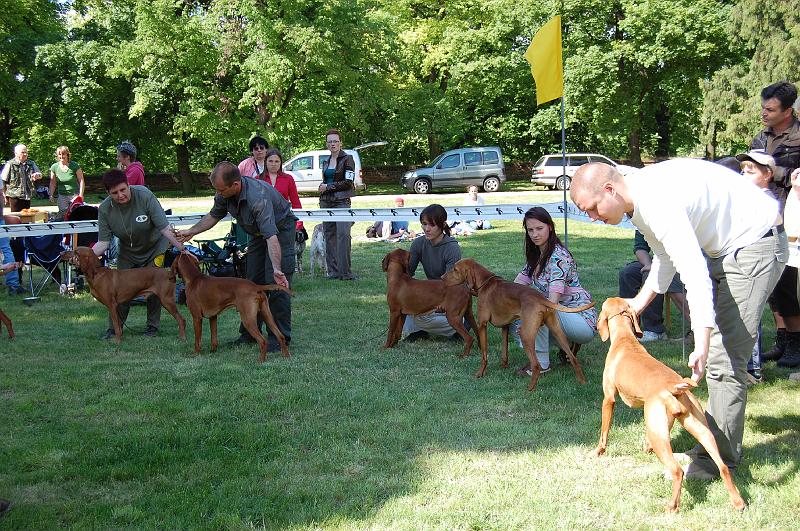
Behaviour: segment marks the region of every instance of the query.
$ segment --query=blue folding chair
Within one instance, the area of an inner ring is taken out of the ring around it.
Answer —
[[[34,236],[23,237],[23,244],[25,251],[25,265],[29,270],[29,278],[30,296],[23,299],[26,304],[30,304],[39,299],[39,295],[48,282],[53,281],[60,289],[62,282],[62,273],[58,266],[63,264],[64,276],[67,276],[66,265],[61,259],[61,253],[67,249],[63,244],[63,235],[57,234]],[[44,275],[34,283],[33,268],[35,265],[44,269]]]

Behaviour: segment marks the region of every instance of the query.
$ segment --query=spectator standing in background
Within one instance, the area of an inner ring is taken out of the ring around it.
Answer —
[[[137,160],[137,149],[130,141],[123,141],[117,148],[117,157],[118,167],[124,171],[127,179],[128,186],[138,185],[145,186],[145,177],[142,163]]]

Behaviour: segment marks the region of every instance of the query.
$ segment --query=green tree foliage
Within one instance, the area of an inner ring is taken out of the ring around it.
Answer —
[[[728,29],[734,49],[728,65],[716,72],[712,79],[704,84],[704,99],[702,141],[706,144],[706,152],[709,157],[714,158],[744,149],[762,126],[759,119],[760,103],[760,92],[763,87],[780,80],[788,80],[796,83],[800,78],[800,11],[796,0],[777,0],[766,3],[753,0],[738,0],[731,10],[728,25]]]
[[[14,129],[21,124],[34,122],[53,123],[52,101],[42,88],[44,81],[35,66],[36,46],[58,39],[62,28],[59,15],[61,10],[60,3],[55,0],[15,0],[4,3],[0,13],[0,155],[7,156],[12,153],[11,145]],[[17,137],[16,141],[27,140],[23,137]]]
[[[287,154],[322,147],[324,132],[332,126],[342,130],[347,145],[387,139],[390,145],[366,152],[365,163],[420,163],[446,149],[468,145],[500,145],[511,160],[530,160],[560,148],[559,102],[536,107],[534,82],[522,55],[534,33],[555,14],[563,12],[567,149],[599,151],[638,162],[643,154],[665,156],[686,152],[697,145],[702,92],[700,83],[728,58],[725,3],[721,0],[529,0],[239,0],[76,0],[56,3],[43,0],[22,0],[21,5],[68,6],[63,16],[54,18],[63,38],[37,43],[34,73],[42,79],[37,90],[7,108],[24,109],[8,137],[23,138],[50,154],[55,146],[66,143],[91,174],[114,163],[114,146],[124,138],[136,143],[148,172],[178,169],[187,192],[190,188],[189,167],[206,169],[221,159],[241,160],[250,136],[260,134]]]

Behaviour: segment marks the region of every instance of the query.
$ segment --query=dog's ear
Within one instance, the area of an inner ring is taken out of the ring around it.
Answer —
[[[643,335],[640,325],[638,316],[635,311],[629,308],[626,312],[630,317],[633,324],[634,334],[637,338],[641,338]]]
[[[389,258],[391,253],[387,253],[382,261],[382,269],[385,273],[387,271],[389,262]]]
[[[608,321],[608,317],[604,309],[599,315],[597,322],[597,328],[599,336],[603,342],[607,341],[609,337]]]

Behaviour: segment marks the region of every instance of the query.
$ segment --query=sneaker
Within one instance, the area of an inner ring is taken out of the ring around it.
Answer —
[[[0,498],[0,515],[1,515],[8,511],[11,505],[11,504],[8,500]]]
[[[158,334],[159,329],[151,325],[148,325],[146,329],[143,333],[144,336],[149,337],[156,337]]]
[[[800,382],[800,372],[796,372],[798,373],[791,373],[788,377],[789,380],[794,381]]]
[[[664,340],[668,339],[666,332],[660,333],[661,334],[648,330],[644,331],[642,336],[639,340],[642,344],[647,342]]]
[[[352,275],[348,277],[341,277],[340,280],[347,281],[357,281],[361,279],[358,276]]]
[[[113,329],[107,329],[100,337],[100,339],[105,340],[109,340],[115,337],[115,333]]]
[[[519,368],[516,372],[517,376],[523,376],[532,377],[532,370],[528,364]],[[540,375],[547,373],[551,371],[551,366],[540,369]]]
[[[420,340],[429,338],[431,336],[427,331],[422,330],[414,332],[407,335],[402,341],[412,343]]]
[[[763,382],[763,376],[760,370],[748,370],[746,380],[747,378],[747,385],[750,386]]]
[[[235,340],[231,342],[231,346],[237,347],[235,346],[249,345],[257,343],[257,341],[249,335],[245,335],[241,335]]]

